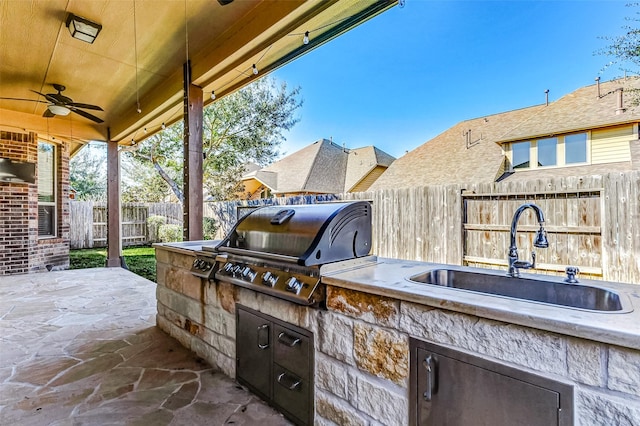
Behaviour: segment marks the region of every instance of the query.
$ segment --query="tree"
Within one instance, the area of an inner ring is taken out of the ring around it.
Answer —
[[[77,199],[87,201],[106,201],[106,144],[102,143],[91,143],[81,150],[71,159],[69,168],[70,176],[70,185],[76,192]]]
[[[220,200],[229,199],[242,188],[240,181],[246,163],[251,162],[261,165],[265,165],[273,161],[279,153],[278,148],[284,137],[283,132],[292,128],[299,120],[293,115],[302,104],[300,97],[300,88],[288,90],[286,83],[278,83],[275,79],[266,77],[261,79],[205,108],[203,120],[203,184],[211,199]],[[156,172],[169,186],[180,202],[184,200],[182,189],[182,143],[183,125],[181,121],[146,140],[130,153],[132,161],[140,165],[152,165]]]
[[[610,43],[607,47],[597,52],[614,59],[606,65],[603,70],[617,64],[624,73],[638,74],[640,66],[640,28],[637,27],[640,20],[640,11],[637,10],[640,5],[640,3],[631,3],[626,6],[635,9],[634,17],[626,17],[628,24],[623,26],[624,34],[616,37],[602,37]],[[633,88],[624,90],[629,91],[633,94],[633,101],[634,105],[640,104],[640,90]]]
[[[164,202],[171,195],[171,191],[167,184],[158,173],[148,166],[126,161],[122,161],[123,174],[121,200],[124,202]]]
[[[135,200],[151,202],[163,201],[172,191],[181,203],[184,198],[182,192],[182,165],[183,161],[182,148],[182,139],[183,127],[181,122],[151,137],[135,147],[129,147],[123,150],[123,168],[127,173],[127,178],[124,185],[127,196]]]

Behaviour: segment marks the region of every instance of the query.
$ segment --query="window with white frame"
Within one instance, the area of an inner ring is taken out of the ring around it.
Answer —
[[[564,138],[565,152],[565,164],[583,163],[587,162],[587,133],[579,133],[565,136]]]
[[[530,154],[530,142],[520,142],[511,144],[512,161],[512,165],[513,169],[529,168],[531,155]]]
[[[577,133],[558,137],[554,137],[522,142],[516,142],[509,144],[508,151],[511,159],[512,169],[532,169],[546,167],[554,167],[586,163],[588,162],[588,137],[587,133]]]
[[[543,139],[537,141],[537,163],[538,167],[557,166],[557,155],[558,143],[557,138],[553,138],[549,138]]]
[[[45,142],[39,142],[38,147],[37,183],[38,187],[38,234],[39,238],[52,238],[57,236],[57,193],[56,188],[57,184],[56,177],[56,145]]]

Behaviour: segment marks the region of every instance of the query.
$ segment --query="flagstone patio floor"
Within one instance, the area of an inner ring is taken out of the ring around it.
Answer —
[[[0,277],[0,425],[7,425],[238,425],[291,425],[282,416],[227,376],[208,365],[155,326],[156,303],[154,283],[121,268],[97,268]]]

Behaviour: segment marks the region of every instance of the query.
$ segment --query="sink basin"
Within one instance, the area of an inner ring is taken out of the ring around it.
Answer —
[[[472,272],[449,269],[436,269],[410,277],[409,281],[458,289],[531,301],[585,310],[601,312],[622,312],[629,311],[623,304],[622,299],[618,293],[604,288],[578,284],[570,284],[540,279],[518,278],[478,272]]]

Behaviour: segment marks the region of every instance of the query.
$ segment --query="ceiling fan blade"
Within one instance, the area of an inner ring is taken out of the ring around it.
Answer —
[[[46,108],[43,114],[43,117],[50,118],[55,117],[55,114],[52,112],[47,108],[47,110]]]
[[[49,103],[49,102],[41,100],[28,99],[24,98],[18,98],[4,97],[0,97],[0,100],[6,100],[23,101],[34,102],[45,103]]]
[[[71,107],[70,110],[75,113],[80,115],[93,121],[97,123],[102,123],[105,122],[101,119],[89,113],[75,108],[76,107]]]
[[[58,99],[50,95],[41,93],[31,89],[31,91],[42,96],[50,102],[53,103],[57,104],[59,103]]]
[[[95,105],[80,103],[70,102],[72,103],[64,104],[69,107],[73,107],[87,109],[103,111],[104,110],[100,107]]]

